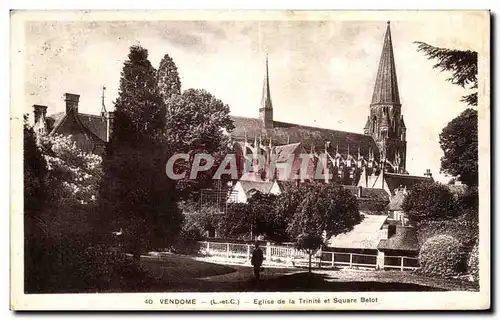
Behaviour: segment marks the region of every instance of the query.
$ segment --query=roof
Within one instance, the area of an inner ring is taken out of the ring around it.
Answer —
[[[78,123],[83,127],[86,134],[95,142],[102,143],[107,141],[107,122],[102,116],[80,113],[78,113],[77,116]],[[60,112],[55,114],[48,116],[48,120],[53,119],[53,128],[50,134],[59,134],[58,130],[66,120],[68,118],[66,112]]]
[[[262,137],[263,141],[269,141],[271,138],[273,145],[286,145],[300,142],[307,151],[312,145],[319,149],[324,149],[326,142],[330,142],[331,151],[335,150],[338,144],[339,153],[345,154],[349,148],[352,150],[359,150],[363,154],[368,154],[370,150],[377,154],[378,147],[372,137],[373,136],[355,133],[328,129],[275,121],[273,121],[273,128],[264,128],[263,123],[260,119],[254,118],[235,116],[231,116],[235,127],[231,132],[231,137],[235,140],[243,141],[247,137],[248,141],[252,141],[257,137]]]
[[[412,227],[397,226],[396,233],[389,239],[385,239],[381,240],[377,247],[378,249],[383,250],[394,250],[415,251],[419,251],[419,248],[416,229]]]
[[[363,220],[350,231],[346,233],[338,235],[329,239],[327,243],[328,247],[355,249],[376,249],[381,239],[383,239],[388,232],[382,228],[387,218],[387,215],[374,215],[362,214]]]
[[[285,145],[277,146],[274,148],[274,152],[276,156],[275,161],[278,162],[286,162],[288,159],[289,155],[294,154],[296,150],[300,145],[300,143],[292,143],[294,144],[289,144]]]
[[[420,176],[413,176],[405,174],[389,173],[384,173],[384,178],[391,192],[398,188],[405,185],[408,190],[412,189],[414,185],[425,182],[431,182],[435,181],[430,177]]]
[[[253,191],[258,191],[264,194],[269,194],[275,182],[271,181],[255,181],[239,180],[238,182],[241,184],[242,188],[246,195],[248,195]]]
[[[260,108],[268,108],[272,109],[272,104],[270,90],[269,82],[268,67],[268,59],[266,55],[266,70],[264,82],[263,89],[261,104]]]
[[[359,199],[373,199],[378,200],[385,201],[389,202],[390,198],[388,193],[383,189],[377,188],[362,188],[361,194],[362,194],[361,198]],[[359,188],[360,187],[348,185],[343,185],[342,187],[350,191],[353,195],[357,196]]]
[[[390,28],[390,24],[388,23],[378,70],[372,98],[372,105],[379,104],[400,104],[400,101],[398,88],[396,72],[392,42]]]
[[[75,118],[72,114],[64,113],[62,116],[58,115],[52,130],[49,134],[51,135],[58,134],[71,134],[71,132],[59,132],[62,130],[63,126],[67,121],[71,121],[72,118],[87,137],[92,141],[97,144],[104,144],[106,140],[105,138],[107,121],[100,120],[104,125],[104,139],[100,137],[97,133],[102,134],[102,128],[98,127],[103,125],[102,124],[98,124],[96,120],[101,117],[85,114],[80,114],[79,112]],[[54,119],[54,116],[49,117]]]
[[[392,198],[389,204],[387,209],[391,211],[401,211],[403,202],[406,196],[403,192],[397,192]]]

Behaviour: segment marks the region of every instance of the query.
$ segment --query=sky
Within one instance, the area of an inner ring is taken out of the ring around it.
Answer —
[[[170,54],[178,68],[183,90],[194,88],[206,89],[229,106],[233,115],[257,117],[262,92],[266,52],[268,56],[271,94],[274,110],[274,120],[361,133],[367,117],[387,23],[382,16],[376,19],[309,19],[288,21],[281,19],[200,20],[196,21],[160,20],[135,21],[130,19],[117,21],[84,19],[25,21],[23,50],[25,112],[32,114],[32,104],[48,105],[48,114],[65,111],[64,92],[80,94],[79,112],[99,114],[101,106],[101,86],[107,86],[105,103],[108,110],[113,110],[113,102],[117,96],[121,69],[132,45],[139,44],[148,49],[150,62],[157,68],[164,54]],[[439,146],[439,134],[444,126],[468,107],[459,99],[469,91],[445,81],[451,75],[432,68],[433,62],[417,51],[415,41],[422,41],[435,46],[482,51],[481,27],[476,16],[457,13],[437,16],[420,13],[411,18],[390,14],[392,38],[402,110],[407,129],[407,170],[414,175],[422,175],[428,167],[436,180],[444,182],[450,179],[439,173],[442,152]]]

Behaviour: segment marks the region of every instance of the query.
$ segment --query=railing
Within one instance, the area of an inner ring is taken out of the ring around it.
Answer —
[[[335,267],[358,267],[371,268],[375,269],[377,266],[377,254],[362,254],[343,252],[318,251],[312,254],[312,264],[318,267],[334,268]],[[252,249],[253,245],[243,244],[208,242],[199,242],[200,246],[200,252],[208,256],[224,258],[235,262],[246,263],[250,262]],[[292,247],[267,245],[261,247],[265,255],[264,265],[275,264],[284,264],[291,265],[308,264],[309,260],[309,255],[307,252],[298,250]],[[414,258],[406,257],[402,257],[403,263],[407,263]],[[414,267],[405,264],[403,269],[410,269]],[[389,264],[389,268],[394,267]],[[385,257],[389,259],[394,257]]]
[[[385,256],[384,259],[384,269],[398,269],[402,271],[407,270],[415,270],[419,268],[418,258],[413,257],[401,256]]]

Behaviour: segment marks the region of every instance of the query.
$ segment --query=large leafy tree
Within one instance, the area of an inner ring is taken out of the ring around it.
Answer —
[[[168,99],[174,95],[181,95],[181,82],[179,76],[178,70],[176,65],[172,58],[167,54],[165,54],[160,63],[159,68],[157,73],[158,83],[158,87],[162,96],[164,100]]]
[[[301,250],[306,250],[309,255],[309,272],[311,272],[311,256],[317,250],[332,236],[347,232],[361,221],[356,198],[348,191],[338,185],[328,184],[312,184],[307,187],[307,192],[302,194],[289,208],[294,208],[293,216],[287,229],[290,239],[293,239],[296,247]]]
[[[165,106],[157,84],[156,71],[149,62],[147,50],[139,46],[132,46],[121,75],[119,95],[115,103],[115,117],[111,139],[103,165],[104,174],[99,193],[99,205],[102,216],[100,226],[105,234],[115,230],[122,229],[126,247],[133,252],[135,258],[139,259],[141,251],[150,248],[163,248],[171,244],[181,228],[182,217],[176,205],[175,184],[165,175],[165,164],[173,152],[165,134]]]
[[[441,159],[441,171],[452,176],[459,177],[462,182],[470,186],[477,186],[478,182],[478,116],[477,111],[469,108],[464,111],[456,118],[449,122],[440,135],[440,145],[445,155]]]
[[[478,57],[477,52],[469,50],[459,50],[436,47],[423,42],[415,42],[418,46],[417,50],[423,52],[428,58],[437,61],[433,68],[453,73],[451,77],[446,79],[452,83],[468,89],[478,89],[478,81],[477,77],[478,71]],[[471,106],[477,106],[477,90],[476,92],[463,96],[461,101],[462,101]]]
[[[165,136],[170,147],[178,153],[186,153],[190,155],[190,160],[185,162],[177,161],[175,168],[176,172],[186,172],[186,178],[177,182],[177,190],[183,196],[193,195],[200,189],[212,187],[214,182],[212,178],[222,160],[229,150],[229,137],[227,133],[234,128],[232,121],[229,116],[229,107],[221,101],[205,90],[193,89],[188,89],[180,95],[174,95],[166,101],[168,112],[166,116]],[[210,154],[215,160],[211,170],[200,172],[194,180],[189,177],[195,155],[200,153]]]
[[[448,220],[458,215],[455,198],[453,194],[447,186],[443,184],[435,182],[436,183],[422,183],[415,185],[405,198],[402,206],[403,210],[408,216],[410,222],[416,224],[433,220]]]

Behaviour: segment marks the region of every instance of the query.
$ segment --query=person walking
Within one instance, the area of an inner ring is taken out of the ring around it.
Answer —
[[[263,252],[259,246],[259,242],[256,242],[252,253],[251,264],[253,265],[254,275],[256,279],[260,279],[260,274],[261,268],[263,261]]]

